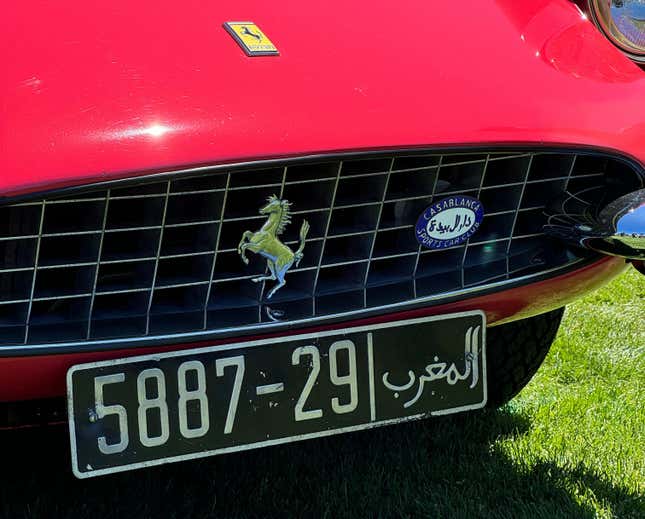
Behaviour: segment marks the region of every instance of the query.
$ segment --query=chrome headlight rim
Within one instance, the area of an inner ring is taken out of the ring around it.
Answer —
[[[630,44],[628,38],[618,30],[618,34],[612,30],[611,25],[607,22],[611,15],[607,13],[603,14],[602,0],[587,0],[589,12],[594,23],[608,39],[613,44],[623,52],[627,56],[636,63],[645,64],[645,49],[641,50]]]

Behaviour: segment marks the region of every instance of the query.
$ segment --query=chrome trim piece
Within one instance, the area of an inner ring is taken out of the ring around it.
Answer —
[[[596,219],[589,219],[588,215],[565,215],[574,221],[568,225],[557,224],[553,223],[545,226],[545,231],[549,234],[576,246],[590,249],[604,254],[639,260],[645,259],[645,188],[625,195],[612,202],[602,209]],[[552,221],[560,220],[563,215],[556,215]]]

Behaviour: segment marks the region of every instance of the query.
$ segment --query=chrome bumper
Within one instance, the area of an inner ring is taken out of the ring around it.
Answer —
[[[599,212],[597,218],[591,217],[587,214],[565,214],[571,224],[560,224],[554,222],[562,221],[563,213],[555,214],[549,218],[548,222],[544,229],[547,234],[565,241],[572,245],[593,250],[604,254],[638,260],[645,260],[645,188],[623,196],[612,202]]]

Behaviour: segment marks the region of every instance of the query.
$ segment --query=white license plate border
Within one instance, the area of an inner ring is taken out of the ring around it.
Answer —
[[[284,335],[258,340],[214,345],[182,350],[120,358],[72,365],[68,370],[66,376],[66,388],[72,472],[76,478],[82,479],[202,458],[318,438],[418,420],[432,416],[439,416],[480,409],[486,406],[488,395],[486,365],[486,315],[481,309],[462,312],[432,315],[416,318],[342,328],[332,330],[291,335]],[[252,443],[150,460],[83,472],[78,470],[77,447],[76,441],[72,375],[77,371],[94,368],[128,364],[144,361],[155,361],[163,359],[235,349],[249,348],[289,340],[307,340],[351,333],[358,333],[381,329],[413,325],[435,321],[455,319],[479,314],[482,319],[482,358],[483,400],[479,403],[398,418],[371,422],[350,426],[279,438]]]

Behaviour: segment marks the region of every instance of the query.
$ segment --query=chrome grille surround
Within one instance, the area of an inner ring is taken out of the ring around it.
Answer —
[[[643,170],[623,158],[579,150],[407,150],[265,161],[258,163],[200,168],[54,192],[8,203],[0,208],[0,353],[43,351],[54,347],[91,348],[166,342],[189,342],[220,335],[242,334],[439,302],[465,294],[504,286],[567,268],[591,257],[544,236],[545,204],[563,195],[580,201],[585,210],[600,208],[620,195],[643,186]],[[312,224],[302,263],[288,272],[286,285],[268,302],[264,283],[253,284],[250,279],[264,272],[266,263],[256,256],[246,267],[235,250],[244,230],[259,228],[265,218],[256,211],[271,194],[292,201],[293,222],[281,239],[294,249],[301,220],[305,217]],[[442,250],[426,250],[417,244],[414,234],[415,219],[430,204],[452,194],[469,195],[481,199],[486,213],[480,230],[465,244]]]

